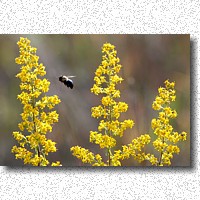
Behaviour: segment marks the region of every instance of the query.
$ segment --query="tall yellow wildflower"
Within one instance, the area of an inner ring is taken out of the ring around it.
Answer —
[[[35,166],[47,166],[49,163],[47,157],[50,152],[56,152],[56,143],[49,139],[47,139],[46,135],[48,132],[52,132],[52,125],[56,122],[58,122],[58,115],[56,111],[52,110],[56,104],[60,103],[60,99],[56,95],[52,96],[48,96],[44,95],[49,89],[50,82],[45,78],[41,78],[46,74],[45,67],[42,63],[40,65],[38,62],[39,58],[36,54],[36,48],[30,46],[30,41],[26,38],[21,37],[18,43],[20,55],[15,61],[17,64],[21,65],[21,71],[15,76],[21,80],[20,87],[22,92],[17,97],[21,102],[23,106],[23,111],[21,114],[22,121],[18,125],[20,131],[13,132],[13,135],[19,144],[19,146],[13,146],[12,151],[15,155],[16,159],[22,159],[25,164],[29,164]],[[61,162],[57,161],[52,163],[52,166],[59,166]]]
[[[158,118],[156,118],[152,119],[151,126],[154,132],[154,133],[157,137],[153,143],[154,148],[160,153],[159,158],[149,159],[152,164],[155,165],[160,166],[171,165],[171,161],[174,153],[178,154],[180,151],[179,147],[176,144],[180,141],[185,141],[186,139],[187,133],[185,132],[179,133],[173,130],[173,128],[171,124],[170,125],[170,120],[176,118],[177,114],[176,110],[171,108],[171,104],[176,98],[176,92],[174,88],[175,86],[175,82],[170,82],[167,80],[163,83],[165,83],[165,87],[160,87],[158,90],[158,96],[156,96],[155,100],[152,105],[153,110],[158,110],[159,112]]]
[[[143,135],[140,137],[133,140],[131,144],[127,148],[123,145],[122,150],[113,150],[116,148],[117,142],[116,138],[123,136],[125,129],[134,127],[134,121],[130,119],[122,121],[119,121],[120,114],[127,111],[128,105],[124,102],[119,102],[114,99],[120,98],[120,91],[116,87],[117,84],[122,82],[123,80],[118,74],[122,66],[119,63],[119,59],[117,56],[117,51],[115,50],[115,46],[109,43],[103,44],[102,51],[103,55],[101,64],[96,70],[94,79],[95,83],[90,91],[96,95],[102,94],[103,96],[101,100],[101,105],[96,106],[91,109],[92,117],[96,118],[100,118],[98,129],[98,131],[90,131],[90,142],[98,144],[100,148],[106,150],[106,159],[104,162],[100,154],[95,155],[88,150],[78,146],[71,147],[72,154],[78,158],[82,160],[83,163],[89,163],[94,166],[120,166],[121,164],[120,160],[126,159],[130,157],[131,154],[135,159],[139,161],[141,156],[138,156],[137,152],[141,152],[144,145],[150,142],[150,135]]]

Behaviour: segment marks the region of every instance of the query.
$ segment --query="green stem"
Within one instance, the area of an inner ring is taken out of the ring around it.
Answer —
[[[161,151],[158,165],[160,165],[162,162],[163,148],[162,151]],[[164,136],[162,142],[164,145]]]
[[[37,130],[35,122],[35,115],[33,111],[33,121],[34,127],[34,132],[37,132]],[[37,154],[40,159],[41,152],[39,144],[38,145],[37,150]],[[33,96],[32,101],[33,110],[35,109],[35,99]],[[34,93],[35,87],[34,89],[34,84],[32,84],[32,93]],[[40,162],[39,161],[38,166],[40,166]]]
[[[109,113],[108,120],[111,124],[112,120],[112,105],[109,104]],[[111,166],[111,157],[112,153],[111,148],[108,148],[108,165]],[[109,77],[108,88],[110,85],[110,78],[111,74],[111,70],[109,67]],[[112,135],[111,131],[110,129],[108,133],[109,137],[113,136]],[[109,93],[110,99],[112,99],[112,95],[110,94]]]

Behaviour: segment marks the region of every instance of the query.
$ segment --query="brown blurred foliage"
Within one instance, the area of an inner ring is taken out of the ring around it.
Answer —
[[[163,86],[163,82],[167,79],[176,82],[177,99],[173,106],[178,111],[178,118],[173,121],[174,129],[179,132],[184,131],[188,132],[188,140],[180,145],[181,150],[180,154],[175,156],[172,162],[172,166],[190,166],[190,35],[0,35],[0,103],[1,107],[0,112],[0,125],[1,129],[0,136],[0,164],[8,166],[23,166],[22,160],[15,160],[14,155],[10,152],[13,145],[17,144],[12,136],[12,132],[18,130],[18,124],[21,120],[20,115],[22,107],[16,97],[20,92],[19,85],[20,81],[15,76],[21,68],[15,63],[15,59],[19,54],[17,43],[20,37],[26,37],[31,40],[31,46],[38,48],[37,54],[40,58],[39,62],[43,63],[46,67],[47,74],[46,77],[51,81],[49,95],[57,94],[62,102],[56,107],[59,114],[59,122],[53,126],[53,132],[47,136],[57,143],[58,151],[49,155],[49,161],[59,160],[65,166],[78,166],[82,165],[79,160],[72,156],[70,152],[70,147],[77,145],[87,148],[96,153],[104,154],[104,151],[99,149],[97,145],[89,143],[89,131],[97,129],[98,121],[92,118],[90,110],[92,106],[99,105],[101,98],[90,93],[90,89],[93,84],[94,73],[97,67],[101,62],[101,48],[104,43],[108,42],[116,46],[122,67],[121,76],[125,79],[119,86],[121,93],[121,101],[125,101],[129,106],[128,112],[123,114],[121,118],[132,119],[136,122],[132,130],[127,130],[123,139],[119,141],[120,145],[129,143],[134,138],[145,133],[150,133],[153,140],[154,136],[151,129],[151,119],[159,114],[152,110],[151,106],[154,99],[157,94],[158,87]],[[59,75],[75,75],[74,82],[74,89],[70,90],[58,81]],[[131,166],[141,166],[133,160],[129,159],[122,165]],[[145,150],[154,153],[154,149],[150,146]],[[143,167],[149,163],[142,163]]]

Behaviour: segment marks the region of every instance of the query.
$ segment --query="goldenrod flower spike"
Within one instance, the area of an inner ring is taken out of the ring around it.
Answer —
[[[182,141],[186,140],[187,133],[183,131],[180,135],[178,132],[174,131],[172,125],[170,125],[170,120],[176,118],[177,114],[176,110],[172,109],[171,106],[171,102],[175,101],[176,97],[175,84],[175,82],[169,82],[169,80],[164,81],[165,87],[160,87],[158,90],[158,96],[156,96],[155,100],[152,105],[153,110],[159,110],[159,114],[157,118],[152,119],[151,125],[155,135],[157,135],[157,138],[153,143],[154,148],[160,153],[160,157],[156,161],[155,159],[151,160],[150,158],[150,162],[154,165],[162,166],[167,165],[171,165],[171,160],[173,157],[174,153],[178,154],[180,151],[179,147],[176,145],[179,141],[183,140]]]
[[[134,140],[128,147],[124,146],[123,145],[122,150],[115,150],[117,143],[116,137],[123,137],[124,131],[128,128],[132,128],[134,125],[134,121],[130,119],[122,121],[119,121],[119,118],[122,112],[126,112],[128,108],[128,104],[124,102],[119,102],[115,100],[120,97],[120,91],[116,87],[117,84],[122,82],[123,80],[118,74],[122,66],[119,63],[120,60],[117,56],[117,51],[115,50],[115,46],[109,43],[103,44],[102,51],[103,55],[101,64],[96,70],[94,79],[95,83],[90,91],[96,95],[102,94],[103,96],[101,100],[101,105],[92,108],[91,111],[92,112],[91,116],[100,120],[98,128],[98,131],[90,131],[90,142],[97,144],[100,148],[106,150],[105,157],[106,155],[106,160],[102,161],[103,159],[99,154],[95,155],[88,150],[78,146],[71,147],[72,154],[78,158],[82,160],[83,163],[88,163],[94,166],[121,166],[121,161],[119,160],[128,159],[132,155],[136,160],[140,161],[143,159],[139,152],[141,152],[144,145],[150,142],[150,135],[144,135]]]
[[[41,77],[45,76],[46,73],[44,65],[38,63],[39,58],[36,54],[37,49],[30,46],[30,41],[26,38],[21,37],[19,42],[17,42],[19,48],[20,56],[14,61],[21,66],[21,71],[15,76],[21,80],[20,87],[22,92],[17,97],[21,102],[23,106],[23,112],[21,113],[22,121],[18,125],[20,131],[13,132],[13,135],[19,144],[19,146],[13,146],[12,151],[15,155],[16,159],[22,159],[24,162],[24,164],[29,164],[35,166],[46,166],[50,164],[47,157],[50,152],[56,152],[55,142],[49,139],[47,139],[46,135],[48,132],[52,132],[52,125],[56,122],[58,122],[58,115],[56,111],[52,110],[55,106],[60,103],[60,99],[56,95],[52,96],[46,96],[45,93],[49,91],[50,82],[46,79]],[[62,164],[58,161],[52,164],[52,166],[59,166]]]

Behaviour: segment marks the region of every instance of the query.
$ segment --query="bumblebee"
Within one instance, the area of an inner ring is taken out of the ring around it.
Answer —
[[[72,89],[73,89],[74,85],[72,80],[68,78],[76,77],[74,76],[60,76],[59,79],[60,82],[65,83],[63,84]]]

